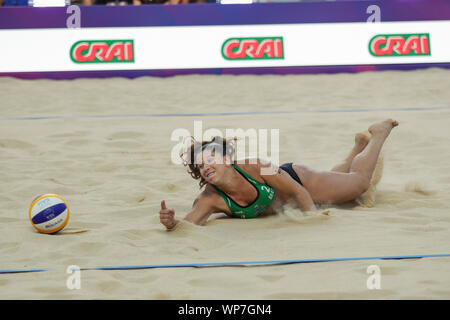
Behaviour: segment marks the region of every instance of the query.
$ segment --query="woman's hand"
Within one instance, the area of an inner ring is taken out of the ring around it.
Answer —
[[[172,209],[167,209],[165,202],[165,200],[164,199],[161,203],[160,218],[160,222],[168,229],[173,229],[179,221],[175,219],[175,211]]]

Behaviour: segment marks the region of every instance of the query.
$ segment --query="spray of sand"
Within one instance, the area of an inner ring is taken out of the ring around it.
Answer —
[[[405,191],[417,193],[425,196],[429,196],[434,194],[437,192],[433,190],[432,190],[422,182],[414,181],[410,181],[412,182],[408,182],[405,186]]]
[[[331,211],[328,209],[320,209],[316,211],[312,212],[301,212],[298,208],[287,207],[276,215],[283,221],[296,222],[294,223],[307,224],[321,222],[328,219],[332,217],[330,214]]]

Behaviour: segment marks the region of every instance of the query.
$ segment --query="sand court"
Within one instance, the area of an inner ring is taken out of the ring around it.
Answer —
[[[74,264],[82,267],[302,259],[450,253],[450,147],[450,70],[428,69],[405,72],[368,72],[356,74],[276,76],[182,76],[170,78],[104,79],[83,79],[67,81],[0,79],[0,226],[0,269],[53,268],[47,272],[0,275],[0,299],[408,299],[450,299],[450,258],[334,262],[251,267],[191,268],[118,271],[81,271],[81,290],[68,290],[66,267]],[[383,147],[384,164],[383,175],[376,189],[375,205],[370,208],[353,205],[331,206],[329,216],[303,216],[295,209],[286,209],[286,213],[262,218],[242,220],[216,215],[204,226],[185,224],[168,233],[159,222],[160,201],[164,199],[179,219],[187,213],[199,192],[198,185],[186,172],[186,168],[171,162],[171,151],[176,143],[169,138],[178,127],[193,131],[194,121],[202,121],[203,128],[279,129],[279,163],[296,162],[317,169],[328,170],[345,158],[353,146],[355,134],[386,117],[400,121]],[[36,233],[28,220],[28,208],[33,198],[44,193],[57,193],[67,201],[71,215],[68,226],[59,234],[52,236]],[[369,265],[378,265],[381,271],[381,290],[369,290],[366,285]],[[155,114],[219,113],[225,112],[280,112],[271,114],[187,116],[148,116]]]

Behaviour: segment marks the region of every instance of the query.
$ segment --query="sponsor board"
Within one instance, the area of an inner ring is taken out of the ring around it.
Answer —
[[[134,70],[167,70],[233,68],[266,68],[314,66],[341,66],[364,65],[450,63],[450,41],[448,35],[450,28],[450,21],[416,22],[350,23],[270,25],[163,27],[83,28],[78,30],[58,29],[0,30],[0,42],[2,46],[0,53],[0,73],[17,72],[28,72]]]

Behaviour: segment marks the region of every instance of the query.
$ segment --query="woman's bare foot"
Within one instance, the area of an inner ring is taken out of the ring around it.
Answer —
[[[338,172],[349,173],[350,167],[352,162],[356,155],[363,151],[368,144],[370,140],[370,133],[368,132],[362,132],[364,133],[359,133],[355,135],[355,143],[350,153],[344,161],[337,165],[332,168],[331,171]]]
[[[379,135],[386,137],[390,134],[391,130],[399,124],[396,120],[390,119],[388,119],[381,122],[371,125],[368,130],[372,135],[373,136],[381,136]]]

